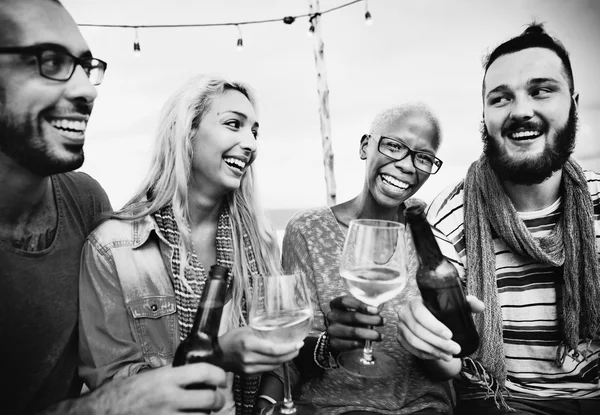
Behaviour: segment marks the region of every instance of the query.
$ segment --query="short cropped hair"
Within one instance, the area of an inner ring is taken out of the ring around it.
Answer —
[[[420,115],[427,119],[435,129],[435,138],[432,144],[435,150],[437,151],[441,143],[441,130],[439,121],[437,117],[429,106],[420,102],[412,102],[385,109],[381,111],[376,115],[371,124],[370,131],[371,134],[380,134],[385,133],[387,128],[400,118],[413,115]]]

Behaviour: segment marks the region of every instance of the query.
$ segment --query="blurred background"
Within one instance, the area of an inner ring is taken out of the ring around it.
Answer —
[[[86,158],[83,168],[104,186],[115,208],[121,207],[136,189],[148,167],[149,155],[162,104],[187,78],[200,73],[219,74],[250,83],[258,93],[260,126],[259,151],[256,163],[260,195],[269,216],[280,231],[294,211],[327,203],[322,152],[313,38],[308,36],[309,18],[299,18],[291,25],[282,23],[283,17],[309,14],[309,0],[61,0],[79,24],[153,25],[233,23],[276,18],[277,22],[240,26],[244,49],[237,51],[238,29],[234,26],[179,28],[139,28],[140,56],[133,54],[134,28],[81,27],[94,55],[108,62],[108,69],[87,131]],[[600,171],[600,147],[597,136],[600,126],[600,3],[595,0],[368,0],[324,14],[321,23],[329,96],[337,203],[355,196],[362,187],[364,164],[358,157],[359,139],[368,129],[372,118],[381,109],[407,101],[423,101],[432,107],[442,121],[443,141],[438,156],[445,162],[441,171],[426,183],[417,195],[429,202],[441,189],[459,180],[483,149],[480,137],[482,57],[498,44],[519,33],[533,20],[545,23],[546,31],[562,40],[572,58],[576,89],[580,92],[580,125],[575,158],[586,168]],[[321,12],[343,5],[349,0],[320,0]],[[372,15],[372,25],[365,24],[366,9]]]

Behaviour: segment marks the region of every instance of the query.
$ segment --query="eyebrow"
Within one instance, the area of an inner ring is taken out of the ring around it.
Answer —
[[[544,84],[548,83],[556,85],[560,84],[560,82],[553,78],[533,78],[527,81],[528,86]],[[506,92],[512,90],[506,84],[502,84],[489,91],[486,95],[486,97],[493,93],[497,93]]]
[[[384,135],[380,135],[381,138],[386,138],[400,143],[408,148],[413,151],[416,152],[429,154],[435,156],[434,152],[430,151],[429,149],[425,149],[419,148],[414,149],[410,147],[401,139],[397,137],[390,136]]]
[[[89,49],[82,52],[78,55],[76,55],[69,50],[68,48],[63,45],[54,43],[39,43],[41,44],[37,44],[31,45],[36,47],[47,48],[62,51],[70,54],[79,58],[92,58],[93,56],[90,50]]]
[[[248,116],[245,114],[241,112],[233,110],[227,110],[223,112],[226,113],[232,113],[237,115],[245,120],[248,120]],[[253,126],[258,128],[259,127],[259,123],[255,121],[254,125]]]
[[[532,78],[528,83],[528,85],[537,85],[547,83],[554,84],[558,84],[561,83],[557,80],[553,78]]]
[[[485,96],[487,97],[492,94],[496,93],[507,92],[505,91],[510,91],[510,89],[506,84],[502,84],[487,92]]]

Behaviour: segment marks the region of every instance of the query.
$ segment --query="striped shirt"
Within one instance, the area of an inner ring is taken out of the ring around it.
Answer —
[[[514,397],[527,399],[600,398],[600,338],[589,343],[581,342],[577,351],[570,351],[561,368],[555,364],[557,348],[562,339],[562,306],[561,301],[562,270],[513,253],[502,240],[492,234],[496,260],[498,297],[503,319],[503,334],[507,371],[507,387]],[[464,182],[445,190],[432,202],[427,217],[436,230],[436,236],[443,253],[457,268],[462,278],[468,278],[468,265],[464,235],[464,213],[463,209]],[[534,237],[546,236],[555,226],[563,213],[560,199],[551,206],[540,211],[518,214]],[[600,174],[584,171],[594,207],[594,223],[598,256],[600,259]],[[462,398],[471,399],[485,396],[485,389],[466,373],[466,377],[474,381],[461,391]],[[581,353],[586,350],[591,353],[586,360]]]

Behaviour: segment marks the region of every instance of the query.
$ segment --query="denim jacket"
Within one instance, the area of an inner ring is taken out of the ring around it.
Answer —
[[[80,294],[79,343],[80,357],[79,374],[90,388],[94,389],[111,379],[131,376],[143,369],[160,367],[171,363],[179,340],[179,334],[170,260],[173,250],[158,229],[150,215],[134,221],[112,219],[105,222],[88,237],[82,252],[80,275]]]

